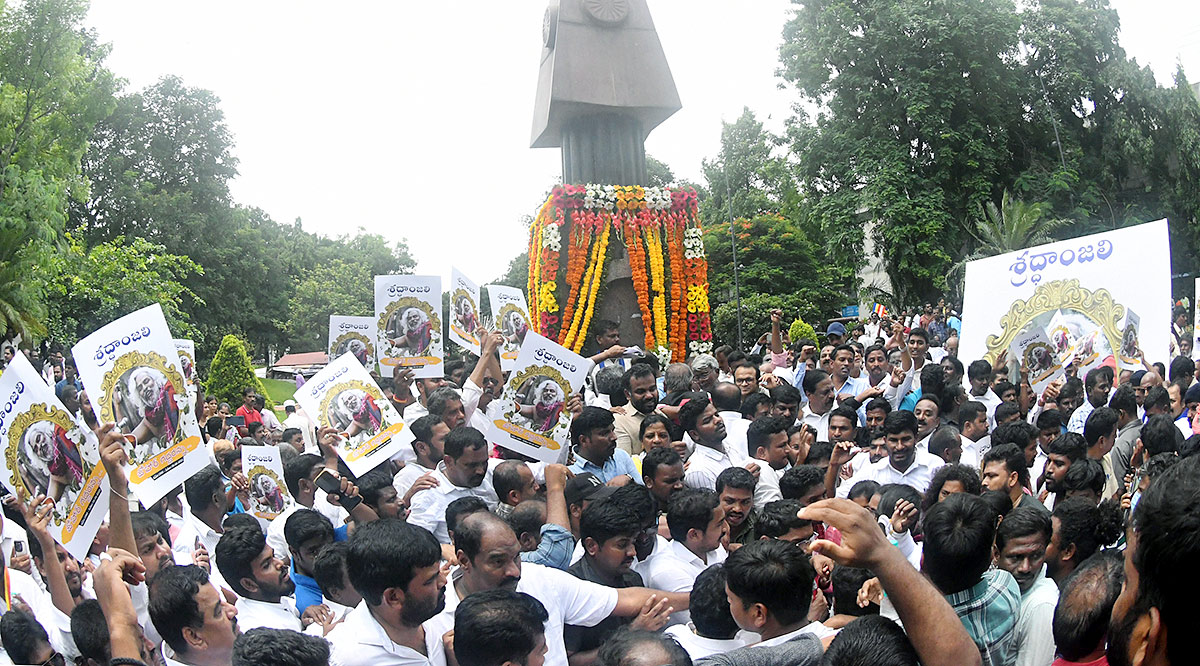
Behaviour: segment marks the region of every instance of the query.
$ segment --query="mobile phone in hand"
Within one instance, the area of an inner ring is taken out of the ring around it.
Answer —
[[[341,505],[348,513],[359,505],[362,501],[361,497],[356,496],[348,497],[341,496],[341,480],[327,469],[323,469],[318,475],[315,480],[316,485],[328,494],[338,495]]]

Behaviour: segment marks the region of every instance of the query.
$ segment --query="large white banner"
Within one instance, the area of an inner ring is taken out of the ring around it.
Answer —
[[[154,304],[113,321],[78,342],[72,349],[80,378],[101,424],[113,421],[130,442],[128,472],[130,482],[143,504],[151,505],[209,463],[175,344],[160,306]]]
[[[295,398],[308,415],[316,420],[318,428],[332,427],[337,429],[342,440],[337,452],[355,476],[361,476],[406,449],[411,450],[413,435],[391,403],[353,355],[348,353],[333,360],[295,393]]]
[[[108,510],[109,489],[104,467],[100,464],[99,443],[95,434],[81,420],[76,420],[61,403],[23,354],[17,353],[0,379],[0,444],[3,448],[5,464],[0,470],[0,480],[11,491],[24,490],[28,498],[44,495],[54,501],[49,530],[52,536],[77,559],[84,559]]]
[[[1154,222],[1043,245],[967,263],[959,357],[965,362],[983,357],[993,362],[1002,349],[1012,349],[1018,338],[1037,329],[1045,329],[1054,345],[1069,344],[1074,363],[1082,370],[1103,363],[1118,364],[1117,353],[1125,350],[1126,368],[1134,344],[1144,352],[1147,362],[1167,361],[1169,354],[1171,297],[1169,239],[1166,219]],[[1136,340],[1126,339],[1126,325],[1132,322],[1129,332]],[[1059,334],[1049,330],[1052,319]]]
[[[416,378],[442,377],[444,373],[441,308],[441,278],[437,276],[388,275],[375,277],[375,309],[377,345],[376,349],[381,373],[389,377],[396,366],[412,368]]]

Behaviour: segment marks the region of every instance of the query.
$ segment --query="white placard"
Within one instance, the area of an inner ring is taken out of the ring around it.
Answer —
[[[23,354],[17,353],[0,378],[0,443],[4,448],[5,466],[0,478],[11,492],[23,487],[27,498],[44,495],[54,500],[49,529],[51,535],[76,559],[84,559],[108,510],[109,488],[104,468],[100,462],[99,443],[95,434],[64,407]]]
[[[195,404],[197,391],[199,387],[195,361],[195,348],[193,340],[181,339],[173,339],[180,362],[180,367],[186,383],[190,404]]]
[[[580,390],[594,364],[590,361],[530,330],[525,338],[512,373],[500,399],[493,401],[488,408],[489,429],[488,440],[498,445],[546,462],[558,461],[567,445],[571,416],[565,407],[567,398]]]
[[[364,474],[407,448],[411,450],[413,435],[391,403],[352,354],[344,354],[331,362],[295,392],[295,398],[308,415],[316,421],[318,428],[332,427],[337,429],[344,439],[338,449],[338,454],[356,477]]]
[[[1019,360],[1022,369],[1027,375],[1033,390],[1040,393],[1051,383],[1064,374],[1063,366],[1055,349],[1045,330],[1037,327],[1023,332],[1014,340],[1010,357]]]
[[[527,304],[524,292],[516,288],[500,285],[487,285],[491,313],[495,328],[500,331],[504,338],[504,342],[500,350],[501,369],[506,372],[510,371],[515,367],[519,351],[527,333],[531,331]]]
[[[1139,354],[1140,347],[1139,342],[1140,317],[1130,308],[1126,314],[1126,319],[1122,334],[1122,339],[1117,352],[1118,365],[1120,369],[1135,371],[1143,367]]]
[[[449,312],[449,335],[451,340],[467,349],[477,356],[480,356],[480,341],[476,333],[480,325],[479,313],[480,291],[478,285],[469,279],[456,268],[452,268],[451,274]]]
[[[79,374],[100,423],[115,422],[118,429],[134,442],[128,447],[130,483],[144,505],[152,504],[209,463],[194,410],[194,403],[190,401],[176,348],[160,306],[154,304],[113,321],[83,339],[71,349]]]
[[[1049,320],[1061,311],[1061,321],[1073,331],[1081,379],[1088,367],[1105,363],[1116,365],[1113,351],[1120,346],[1125,312],[1132,308],[1148,324],[1139,331],[1140,343],[1148,361],[1167,360],[1170,347],[1171,270],[1167,220],[1153,222],[1044,245],[974,261],[967,263],[959,357],[965,361],[983,358],[994,361],[996,354],[1029,328],[1049,328]],[[1094,353],[1094,360],[1084,363]]]
[[[353,316],[331,315],[329,323],[329,339],[327,351],[330,359],[336,358],[350,352],[368,371],[375,368],[376,354],[375,318],[370,316]]]
[[[242,470],[249,484],[250,505],[245,510],[263,521],[271,521],[285,511],[293,504],[293,499],[288,492],[284,479],[283,467],[278,446],[242,446],[241,450]]]
[[[388,275],[375,277],[375,293],[377,354],[382,373],[389,376],[393,368],[400,366],[413,369],[415,378],[444,377],[444,361],[441,312],[441,278],[436,276]]]

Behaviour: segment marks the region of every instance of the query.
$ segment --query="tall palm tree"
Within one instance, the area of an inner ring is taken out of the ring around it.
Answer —
[[[980,245],[969,259],[985,257],[1023,249],[1051,241],[1051,232],[1067,224],[1069,220],[1044,217],[1049,205],[1043,203],[1027,203],[1011,197],[1009,192],[1004,190],[1000,207],[990,201],[983,206],[983,216],[976,218],[967,227],[968,232]]]

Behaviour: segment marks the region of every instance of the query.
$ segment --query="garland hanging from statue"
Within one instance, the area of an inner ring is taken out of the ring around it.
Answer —
[[[691,189],[601,185],[557,185],[533,222],[530,238],[528,291],[533,322],[537,332],[579,353],[586,341],[603,282],[611,234],[627,251],[645,334],[644,349],[681,362],[689,353],[712,352],[708,295],[707,267],[697,213],[697,194]],[[564,245],[561,228],[569,221],[570,233]]]

